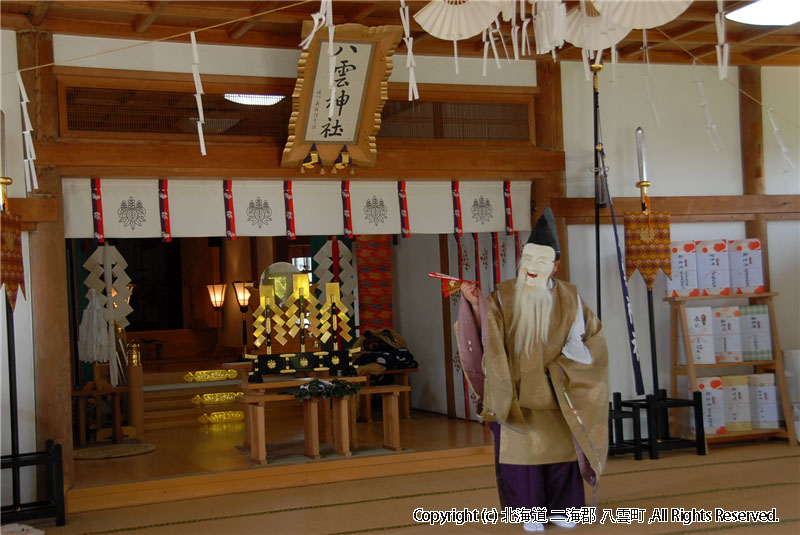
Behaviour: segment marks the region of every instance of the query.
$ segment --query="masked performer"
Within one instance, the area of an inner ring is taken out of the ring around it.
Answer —
[[[574,285],[552,278],[558,267],[560,253],[552,211],[547,207],[522,251],[517,279],[501,283],[487,300],[473,284],[462,285],[457,330],[460,357],[470,385],[479,397],[479,415],[490,423],[494,436],[497,483],[501,506],[515,508],[547,508],[549,522],[564,527],[576,526],[565,510],[585,506],[583,478],[596,490],[597,480],[606,460],[608,441],[607,349],[598,318],[581,300]],[[524,524],[525,531],[543,531],[544,523],[533,521]]]

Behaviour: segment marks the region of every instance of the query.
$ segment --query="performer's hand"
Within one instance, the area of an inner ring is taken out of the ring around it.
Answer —
[[[464,298],[476,309],[479,305],[480,293],[480,289],[474,284],[464,282],[466,283],[462,283],[460,290]]]

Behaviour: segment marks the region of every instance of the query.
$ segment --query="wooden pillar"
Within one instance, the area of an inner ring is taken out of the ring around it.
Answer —
[[[71,405],[71,381],[69,316],[66,255],[61,182],[54,169],[37,167],[39,187],[37,196],[55,198],[58,204],[58,219],[53,222],[38,222],[34,231],[29,231],[31,287],[28,294],[32,304],[34,351],[36,410],[37,450],[44,450],[46,440],[51,439],[62,445],[65,490],[72,486],[74,474]],[[30,102],[28,108],[33,128],[34,141],[53,140],[58,135],[57,90],[53,67],[48,67],[21,72]],[[18,66],[22,69],[53,63],[52,33],[37,31],[22,31],[17,33]]]
[[[445,378],[447,411],[448,418],[456,418],[454,381],[453,372],[452,320],[450,312],[450,299],[442,299],[444,355]],[[449,262],[448,236],[440,233],[439,238],[440,268],[440,272],[445,273],[450,273]],[[367,395],[364,399],[368,399]]]
[[[744,65],[738,67],[739,81],[740,132],[743,182],[743,194],[748,195],[766,195],[766,189],[764,171],[763,140],[763,119],[761,101],[761,68],[757,65]],[[751,238],[757,238],[761,240],[765,290],[769,291],[770,287],[769,278],[769,249],[767,235],[767,223],[765,217],[761,214],[757,214],[754,220],[746,222],[746,237]]]
[[[535,130],[536,134],[535,145],[557,151],[564,151],[562,104],[562,98],[560,64],[549,60],[536,61],[538,93],[535,98]],[[546,178],[535,180],[532,187],[531,212],[533,225],[547,206],[552,206],[554,198],[563,198],[566,194],[565,168],[561,170],[550,172]],[[569,280],[569,268],[566,219],[559,217],[556,221],[561,250],[561,263],[559,268],[558,277],[563,280]]]

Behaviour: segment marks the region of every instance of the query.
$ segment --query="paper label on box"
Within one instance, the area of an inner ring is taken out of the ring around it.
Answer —
[[[757,361],[772,360],[771,331],[767,305],[754,305],[740,307],[740,322],[742,345],[742,352],[744,361]]]
[[[725,422],[724,393],[721,378],[716,376],[709,377],[697,378],[698,389],[702,393],[703,407],[703,420],[705,433],[710,434],[720,434],[726,432]],[[694,432],[694,425],[691,423],[692,432]]]
[[[764,283],[761,244],[759,239],[753,238],[744,240],[730,240],[728,244],[730,271],[730,281],[732,292],[737,294],[746,293],[764,293]]]
[[[687,242],[671,242],[670,246],[671,252],[671,278],[668,282],[668,289],[671,296],[694,296],[699,295],[699,290],[697,278],[697,269],[695,248],[695,244],[692,240]]]
[[[740,331],[740,314],[738,306],[728,306],[726,307],[717,307],[712,309],[713,321],[715,356],[716,362],[742,362],[742,345]]]
[[[710,241],[696,241],[698,284],[702,295],[730,295],[730,275],[727,242],[723,240],[714,240]]]
[[[712,316],[713,316],[711,307],[697,307],[693,308],[685,308],[689,335],[713,335],[713,323]]]

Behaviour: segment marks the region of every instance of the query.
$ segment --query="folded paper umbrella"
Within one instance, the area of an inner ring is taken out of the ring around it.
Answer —
[[[486,29],[495,21],[501,10],[500,2],[481,0],[434,0],[415,13],[414,18],[427,33],[440,39],[452,41],[470,38],[479,34]]]
[[[577,47],[592,51],[608,49],[618,43],[630,33],[631,27],[617,22],[597,11],[587,6],[585,16],[580,9],[575,9],[567,15],[565,40]]]
[[[636,29],[645,29],[660,26],[674,19],[686,10],[691,3],[691,0],[592,0],[593,5],[598,11],[611,20],[620,25]]]

